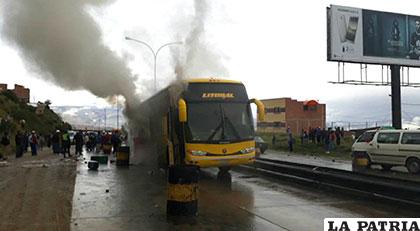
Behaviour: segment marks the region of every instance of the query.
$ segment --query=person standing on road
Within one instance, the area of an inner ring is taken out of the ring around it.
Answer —
[[[275,146],[276,141],[276,137],[273,133],[272,141],[272,145]]]
[[[331,142],[330,137],[331,130],[329,128],[327,132],[326,130],[326,135],[324,137],[324,142],[326,153],[330,153],[331,146],[330,143]]]
[[[1,143],[5,148],[10,144],[10,140],[7,132],[6,131],[3,135],[3,137],[1,139]],[[0,159],[4,159],[6,158],[5,155],[0,153]]]
[[[21,131],[18,131],[16,135],[15,136],[15,141],[16,151],[15,155],[16,153],[16,158],[18,158],[22,157],[23,153],[24,136],[23,135]]]
[[[61,153],[60,141],[61,133],[60,135],[60,130],[56,130],[56,131],[52,136],[51,142],[52,144],[53,153],[57,155],[60,153]]]
[[[335,131],[331,131],[329,135],[330,135],[330,150],[334,150],[336,146],[336,138]]]
[[[319,127],[318,126],[315,130],[316,141],[318,145],[321,143],[321,139],[322,135],[321,128]]]
[[[113,147],[113,153],[114,155],[117,151],[121,143],[120,137],[119,136],[118,131],[113,131],[111,138],[111,142]]]
[[[288,139],[288,148],[289,152],[293,152],[293,145],[294,141],[292,133],[290,127],[287,129]]]
[[[102,144],[101,145],[102,137],[101,133],[102,132],[98,131],[95,137],[96,141],[94,142],[96,143],[95,152],[98,153],[100,152]]]
[[[36,156],[37,154],[38,137],[37,136],[35,132],[36,131],[32,131],[30,136],[29,137],[29,142],[31,149],[32,156]]]
[[[78,155],[82,155],[82,150],[84,141],[82,132],[80,131],[78,131],[74,137],[75,147],[76,151],[75,153],[76,157]]]
[[[83,136],[84,143],[86,148],[86,151],[90,152],[89,141],[89,135],[86,131]]]
[[[62,137],[62,150],[64,158],[66,157],[66,152],[70,157],[70,138],[68,132],[69,131],[64,131]]]
[[[23,134],[23,139],[24,137],[23,142],[23,153],[26,153],[28,151],[29,141],[29,136],[27,131],[26,130]]]
[[[337,127],[336,130],[335,134],[336,136],[336,145],[339,146],[340,146],[341,142],[341,137],[342,137],[340,129],[340,127]]]

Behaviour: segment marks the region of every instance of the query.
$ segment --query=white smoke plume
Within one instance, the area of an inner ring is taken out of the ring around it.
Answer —
[[[187,34],[186,38],[183,38],[185,40],[183,53],[179,53],[179,49],[175,48],[171,48],[175,72],[177,80],[190,78],[205,77],[227,77],[229,73],[227,69],[223,64],[222,56],[214,51],[217,50],[212,48],[206,39],[206,21],[208,18],[210,11],[209,1],[205,0],[194,0],[194,16],[190,23],[190,30]],[[177,34],[176,37],[181,38],[183,34]]]
[[[102,98],[106,98],[122,94],[128,102],[136,99],[134,79],[124,59],[119,57],[103,44],[100,29],[94,20],[87,12],[88,7],[101,7],[110,4],[111,0],[14,0],[4,0],[0,2],[3,8],[1,38],[16,47],[29,69],[38,73],[41,78],[51,81],[64,88],[70,90],[85,89]]]

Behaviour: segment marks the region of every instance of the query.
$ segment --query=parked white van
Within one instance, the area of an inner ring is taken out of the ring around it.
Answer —
[[[420,173],[420,130],[379,130],[375,132],[372,140],[365,142],[357,142],[364,137],[371,137],[373,131],[367,131],[353,144],[352,151],[353,158],[363,158],[364,154],[368,161],[368,167],[372,164],[379,164],[386,170],[388,170],[394,166],[406,166],[410,173]]]

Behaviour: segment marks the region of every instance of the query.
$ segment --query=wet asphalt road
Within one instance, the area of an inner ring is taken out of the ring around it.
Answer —
[[[89,171],[85,162],[79,162],[73,201],[73,208],[71,230],[78,230],[323,230],[323,219],[329,217],[414,217],[419,215],[407,208],[401,209],[356,198],[335,195],[328,192],[286,185],[256,176],[243,173],[232,172],[232,185],[226,185],[219,182],[215,179],[217,169],[208,169],[203,171],[200,181],[199,210],[198,216],[193,218],[173,217],[166,217],[166,185],[165,174],[141,163],[125,168],[118,168],[113,164],[101,165],[98,171]]]

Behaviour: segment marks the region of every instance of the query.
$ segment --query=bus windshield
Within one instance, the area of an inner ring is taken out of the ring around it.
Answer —
[[[188,119],[186,137],[188,142],[217,143],[228,143],[237,141],[253,139],[254,134],[253,123],[250,107],[248,103],[235,103],[231,102],[227,103],[226,102],[220,103],[221,102],[191,103],[188,104]]]

